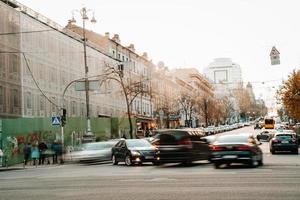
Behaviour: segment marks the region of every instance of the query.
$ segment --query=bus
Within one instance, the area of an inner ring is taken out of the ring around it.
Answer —
[[[275,127],[275,120],[272,118],[265,118],[264,123],[264,128],[267,129],[274,129]]]

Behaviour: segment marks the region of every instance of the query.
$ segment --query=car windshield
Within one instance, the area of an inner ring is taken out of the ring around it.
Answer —
[[[216,140],[216,142],[221,143],[247,143],[248,141],[248,136],[242,135],[225,135],[223,136],[219,136]]]
[[[115,143],[105,142],[100,142],[98,143],[87,143],[82,145],[81,148],[83,150],[100,150],[107,149],[111,148],[114,144]]]
[[[280,140],[290,140],[294,137],[292,135],[288,134],[279,134],[281,135],[277,135],[276,138]]]
[[[147,140],[141,139],[135,139],[131,140],[127,140],[126,142],[128,147],[151,147],[151,145]]]

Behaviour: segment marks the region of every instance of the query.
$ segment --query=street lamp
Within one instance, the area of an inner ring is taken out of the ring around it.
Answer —
[[[82,31],[83,39],[82,37],[83,43],[84,53],[84,57],[85,77],[85,84],[86,104],[86,121],[87,119],[86,127],[86,131],[84,136],[84,140],[89,141],[95,140],[94,139],[94,134],[92,133],[90,121],[89,99],[89,87],[88,72],[89,72],[87,63],[86,46],[86,40],[87,42],[85,24],[88,19],[89,21],[89,18],[87,14],[93,10],[87,9],[84,6],[83,8],[79,10],[75,10],[71,13],[73,14],[72,19],[68,22],[72,23],[76,23],[74,16],[75,11],[79,13],[81,17],[83,25],[82,27]],[[96,23],[96,20],[94,16],[94,11],[93,14],[92,18],[90,22],[92,23]]]

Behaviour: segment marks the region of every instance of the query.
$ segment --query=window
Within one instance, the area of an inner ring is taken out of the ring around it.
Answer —
[[[120,59],[121,56],[120,53],[118,53],[117,58],[118,59]]]
[[[44,96],[40,96],[40,110],[43,111],[45,110],[45,97]]]
[[[71,115],[76,115],[76,103],[77,102],[73,101],[71,103]]]
[[[3,105],[4,103],[4,89],[1,85],[0,87],[0,105]]]
[[[0,54],[0,77],[5,76],[5,55],[4,54]]]
[[[12,96],[13,106],[15,107],[19,107],[19,103],[18,90],[17,89],[13,89],[12,92]]]
[[[13,54],[11,57],[9,69],[10,74],[11,73],[17,73],[18,71],[18,60],[17,55]]]
[[[85,104],[83,103],[81,103],[80,110],[80,115],[83,116],[84,116],[84,114]]]
[[[31,99],[32,95],[30,92],[27,92],[26,97],[26,108],[28,109],[32,109],[32,97]]]
[[[51,98],[51,99],[53,103],[51,103],[51,112],[53,112],[51,113],[56,112],[56,105],[52,104],[56,102],[56,98],[54,97]]]

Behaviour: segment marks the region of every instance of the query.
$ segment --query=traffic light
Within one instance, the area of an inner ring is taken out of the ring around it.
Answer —
[[[66,115],[67,113],[65,108],[62,109],[63,112],[61,118],[61,126],[63,127],[66,123]]]

